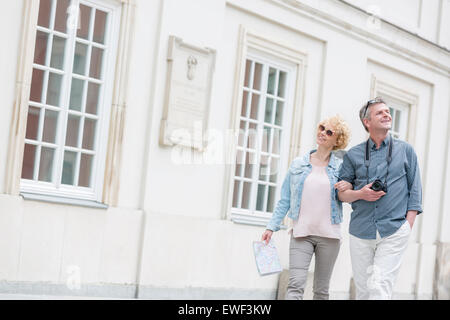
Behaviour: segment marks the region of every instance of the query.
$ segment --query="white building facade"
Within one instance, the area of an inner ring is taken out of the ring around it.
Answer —
[[[393,114],[392,134],[412,144],[418,156],[423,188],[423,214],[417,217],[395,288],[395,299],[450,299],[450,0],[345,0],[22,0],[2,2],[1,33],[5,43],[0,52],[0,91],[3,101],[0,131],[0,293],[71,295],[155,299],[277,299],[279,276],[258,276],[251,243],[259,239],[280,195],[281,184],[291,160],[315,147],[315,127],[320,119],[339,113],[353,129],[349,148],[368,138],[358,118],[359,107],[371,97],[384,96]],[[344,204],[343,241],[330,283],[331,299],[352,299],[352,275],[348,243],[349,204]],[[284,228],[273,235],[284,268],[288,268],[289,236]],[[173,132],[184,132],[199,144],[194,148],[178,144]]]

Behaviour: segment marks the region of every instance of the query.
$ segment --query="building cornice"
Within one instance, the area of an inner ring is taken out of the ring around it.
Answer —
[[[279,7],[312,20],[389,53],[403,58],[435,72],[450,78],[450,51],[412,33],[381,19],[378,28],[369,28],[366,21],[372,16],[363,10],[348,5],[345,1],[338,0],[324,0],[318,1],[304,0],[264,0],[263,1]],[[293,30],[305,33],[305,30],[298,30],[286,21],[278,21],[276,18],[266,15],[263,10],[256,12],[252,6],[253,1],[245,1],[227,0],[228,5],[245,11]],[[325,42],[327,41],[316,32],[310,35]],[[340,18],[345,11],[346,20]],[[350,7],[352,14],[348,14]]]

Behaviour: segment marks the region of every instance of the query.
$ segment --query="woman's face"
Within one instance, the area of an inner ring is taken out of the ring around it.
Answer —
[[[316,141],[318,145],[321,145],[327,148],[332,148],[336,145],[337,141],[338,135],[334,126],[326,122],[320,122],[317,128],[317,136]]]

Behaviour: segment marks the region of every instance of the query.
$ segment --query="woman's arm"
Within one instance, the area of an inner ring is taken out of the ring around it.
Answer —
[[[278,202],[272,215],[272,217],[267,225],[266,229],[273,231],[277,231],[280,229],[280,225],[282,220],[286,215],[290,207],[290,200],[291,196],[290,189],[290,172],[288,171],[282,185],[281,192],[281,198]]]
[[[338,194],[339,200],[342,200],[340,201],[350,203],[355,201],[360,200],[360,195],[359,191],[361,190],[351,190],[350,189],[343,191],[339,191]]]

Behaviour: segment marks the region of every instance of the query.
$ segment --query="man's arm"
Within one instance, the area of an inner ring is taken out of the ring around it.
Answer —
[[[381,191],[375,191],[371,189],[372,183],[365,185],[362,189],[358,190],[346,190],[338,193],[338,196],[341,201],[350,203],[359,200],[363,200],[372,202],[377,200],[386,194],[385,192]]]
[[[353,165],[347,152],[344,156],[339,172],[339,181],[344,181],[348,182],[353,185],[355,177],[355,170]],[[351,202],[356,201],[356,196],[358,195],[358,191],[349,189],[344,191],[340,191],[336,188],[338,199],[343,202]]]
[[[419,215],[422,211],[422,186],[421,182],[420,173],[417,156],[412,147],[409,144],[406,151],[407,163],[405,167],[407,175],[407,179],[409,195],[407,207],[407,212],[414,211]]]

